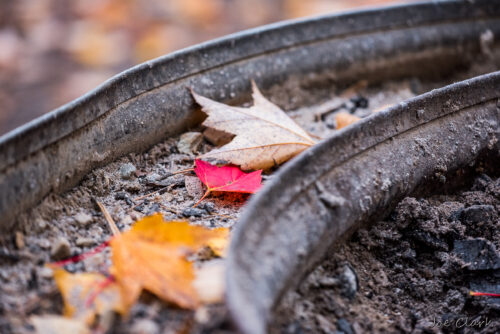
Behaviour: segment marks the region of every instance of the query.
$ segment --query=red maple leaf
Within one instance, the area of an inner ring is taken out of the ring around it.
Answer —
[[[254,193],[261,188],[261,176],[262,170],[258,170],[250,173],[246,173],[242,171],[237,167],[229,166],[218,167],[202,160],[195,160],[195,166],[194,171],[201,181],[207,186],[207,190],[200,200],[193,206],[196,207],[211,191],[217,191],[247,193]]]

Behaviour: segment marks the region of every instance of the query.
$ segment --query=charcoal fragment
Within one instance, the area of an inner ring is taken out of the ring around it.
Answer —
[[[200,217],[208,213],[207,212],[207,211],[203,209],[197,208],[187,208],[183,210],[182,215],[186,217]]]
[[[459,240],[455,240],[454,243],[453,253],[468,265],[468,270],[493,270],[500,269],[500,254],[492,243],[482,238],[474,238],[476,239]]]

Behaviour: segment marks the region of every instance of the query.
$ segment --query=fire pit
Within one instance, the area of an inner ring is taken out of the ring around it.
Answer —
[[[227,262],[226,299],[231,321],[244,333],[264,333],[282,296],[296,286],[333,245],[338,244],[363,224],[385,216],[406,196],[431,193],[449,180],[459,184],[471,175],[472,166],[479,162],[497,173],[499,157],[499,126],[500,72],[492,72],[499,67],[499,52],[494,38],[500,34],[500,3],[487,0],[430,2],[280,23],[229,36],[177,52],[140,65],[118,75],[86,95],[0,138],[0,230],[6,234],[25,229],[30,213],[41,211],[40,201],[62,193],[78,185],[110,201],[126,199],[127,195],[112,194],[105,186],[107,173],[120,157],[152,148],[149,157],[170,150],[169,138],[200,125],[202,116],[188,89],[215,100],[239,105],[248,101],[251,78],[256,81],[270,99],[299,117],[307,117],[309,107],[318,105],[360,80],[383,96],[380,101],[398,100],[397,104],[387,107],[332,135],[280,168],[244,209],[235,226]],[[415,97],[401,102],[401,94],[388,99],[390,87],[397,91],[402,82],[408,83],[408,94]],[[67,212],[60,208],[60,213],[51,216],[54,222],[66,221]],[[142,157],[146,164],[156,159]]]

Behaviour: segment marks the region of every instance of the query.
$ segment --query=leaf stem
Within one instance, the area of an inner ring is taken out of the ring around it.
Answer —
[[[93,249],[87,252],[81,253],[83,254],[76,255],[67,259],[51,263],[49,263],[49,266],[54,266],[61,267],[67,264],[72,263],[76,263],[84,260],[96,254],[101,252],[108,246],[110,241],[108,240],[97,246]]]
[[[146,198],[152,195],[163,191],[167,189],[170,186],[167,186],[163,187],[157,190],[152,192],[138,197],[134,199],[134,201],[138,201],[142,199]]]
[[[471,291],[468,293],[472,296],[485,296],[496,297],[500,297],[500,294],[498,293],[493,293],[479,292]]]
[[[181,171],[172,172],[173,175],[185,173],[189,172],[194,171],[194,168],[187,168],[189,169],[179,170]]]
[[[197,203],[193,205],[193,208],[195,208],[211,191],[212,190],[207,190],[203,196],[199,199]]]
[[[114,282],[115,282],[115,279],[113,275],[111,275],[106,277],[106,279],[101,282],[97,285],[96,290],[92,292],[92,293],[88,298],[85,303],[85,307],[90,307],[99,294],[107,287]]]

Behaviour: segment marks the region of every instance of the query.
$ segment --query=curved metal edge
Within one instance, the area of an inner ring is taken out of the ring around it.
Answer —
[[[271,182],[252,198],[234,229],[227,261],[226,286],[226,301],[233,320],[242,333],[265,333],[269,314],[284,292],[295,286],[304,275],[323,255],[332,244],[364,222],[378,216],[436,172],[443,173],[469,163],[484,149],[493,149],[498,157],[500,146],[500,71],[458,83],[421,95],[363,120],[351,127],[346,128],[301,154],[281,168]]]
[[[178,51],[134,67],[117,75],[90,92],[81,97],[0,137],[0,171],[12,164],[83,127],[124,102],[150,90],[226,64],[247,58],[324,39],[377,30],[399,27],[412,27],[438,21],[442,22],[466,18],[470,20],[500,15],[500,1],[480,0],[471,2],[466,0],[450,1],[434,1],[408,5],[393,6],[380,9],[367,9],[336,15],[329,15],[305,19],[286,21],[248,30]],[[225,96],[211,96],[223,100]]]
[[[489,30],[495,35],[500,35],[500,16],[481,20],[461,20],[399,29],[378,31],[318,41],[229,63],[145,92],[116,106],[85,126],[18,161],[0,172],[0,231],[9,231],[18,221],[17,215],[30,208],[51,192],[62,192],[75,185],[90,171],[128,153],[141,151],[169,136],[173,136],[200,122],[201,117],[187,88],[191,87],[206,96],[221,100],[237,98],[241,100],[249,91],[249,79],[255,79],[261,88],[272,87],[276,95],[289,96],[292,103],[285,109],[292,109],[295,102],[307,106],[307,98],[317,97],[321,88],[324,93],[331,94],[332,83],[348,83],[362,78],[374,83],[403,76],[445,75],[450,73],[459,66],[468,65],[480,55],[479,38],[484,31]],[[74,109],[68,124],[78,123],[81,109]],[[141,82],[133,82],[120,88],[126,90],[135,85],[140,88]],[[96,98],[95,110],[99,109],[100,98]],[[18,143],[7,148],[15,151]],[[308,87],[315,90],[313,95],[308,93]],[[24,139],[28,142],[34,138],[28,136]],[[162,69],[157,69],[161,77]]]

